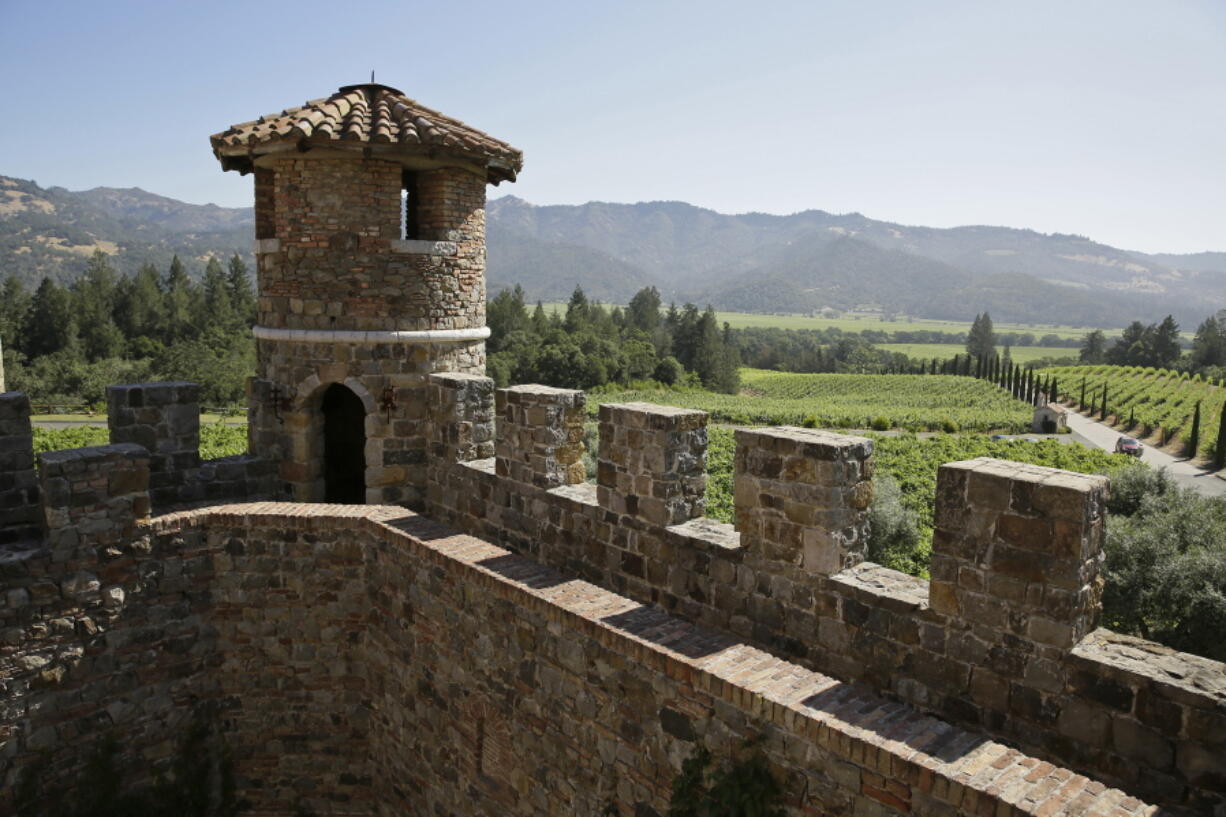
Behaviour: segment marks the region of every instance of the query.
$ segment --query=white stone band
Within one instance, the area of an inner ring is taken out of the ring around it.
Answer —
[[[484,340],[490,336],[490,329],[486,327],[458,329],[402,331],[386,331],[382,330],[358,331],[303,329],[280,329],[255,326],[252,331],[256,339],[308,343],[452,343]]]

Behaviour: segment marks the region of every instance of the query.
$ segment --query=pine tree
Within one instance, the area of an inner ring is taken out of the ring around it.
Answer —
[[[1178,363],[1181,353],[1179,327],[1170,314],[1154,329],[1152,344],[1153,365],[1163,368],[1172,368]]]
[[[977,315],[967,336],[966,350],[969,356],[981,357],[993,354],[995,350],[995,336],[991,319],[987,312]]]
[[[162,328],[163,342],[168,344],[194,336],[196,332],[196,320],[202,311],[198,308],[198,293],[179,258],[176,254],[173,258],[163,285],[163,294],[165,306],[165,322]]]
[[[1186,454],[1189,459],[1193,459],[1196,457],[1199,445],[1201,414],[1201,402],[1199,399],[1195,406],[1191,430],[1186,449]]]
[[[140,338],[152,339],[158,337],[165,323],[165,304],[158,272],[151,264],[144,264],[134,277],[121,281],[118,287],[116,317],[121,330],[130,341]]]
[[[228,279],[217,259],[213,256],[207,263],[203,282],[204,294],[203,302],[204,308],[203,323],[209,328],[227,329],[234,328],[238,322],[231,295]]]
[[[227,288],[233,310],[238,320],[245,326],[253,325],[256,317],[256,300],[246,265],[238,254],[234,254],[229,261],[226,276]]]
[[[33,298],[24,352],[32,359],[39,356],[52,354],[77,344],[77,320],[70,293],[45,276]]]
[[[73,285],[74,312],[77,317],[83,353],[89,362],[118,356],[123,350],[124,338],[114,320],[117,290],[117,274],[111,266],[107,255],[100,250],[95,250],[87,265],[85,272]]]
[[[0,290],[0,341],[13,350],[24,350],[26,328],[28,324],[32,302],[32,297],[26,290],[22,281],[13,274],[9,274]]]

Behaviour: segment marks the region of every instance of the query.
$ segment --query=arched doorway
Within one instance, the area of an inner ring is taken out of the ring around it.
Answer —
[[[324,501],[329,503],[364,504],[366,491],[365,480],[365,409],[361,400],[353,391],[341,384],[331,384],[324,393],[321,405],[323,417],[323,459]]]

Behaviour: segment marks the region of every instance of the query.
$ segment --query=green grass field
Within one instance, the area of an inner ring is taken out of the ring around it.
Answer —
[[[885,331],[919,331],[968,332],[972,322],[947,321],[916,318],[884,321],[876,314],[848,315],[837,318],[824,318],[805,315],[765,314],[734,312],[716,312],[720,323],[726,322],[734,328],[757,327],[788,329],[812,329],[821,330],[833,328],[856,333],[864,330]],[[1090,327],[1074,327],[1034,324],[993,323],[996,333],[1010,332],[1034,334],[1037,338],[1048,333],[1064,338],[1082,338],[1094,329]],[[546,311],[565,311],[566,303],[545,303]],[[1107,335],[1118,334],[1120,329],[1105,329]]]
[[[966,351],[965,347],[957,344],[876,344],[876,348],[887,351],[901,353],[913,358],[928,360],[935,358],[946,360],[958,355],[964,355]],[[1063,347],[1039,347],[1013,347],[1010,352],[1013,362],[1023,364],[1046,357],[1066,357],[1077,358],[1078,349]],[[997,347],[998,352],[1003,352],[1003,347]]]

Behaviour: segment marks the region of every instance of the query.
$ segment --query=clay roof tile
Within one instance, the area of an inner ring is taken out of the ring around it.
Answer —
[[[311,143],[372,143],[398,146],[393,152],[420,153],[425,149],[438,150],[468,162],[485,165],[490,182],[513,180],[522,167],[521,151],[457,120],[426,107],[393,88],[372,83],[344,87],[331,96],[234,126],[210,138],[215,152],[225,169],[251,170],[253,158],[266,146],[269,150],[282,143],[304,141]]]

